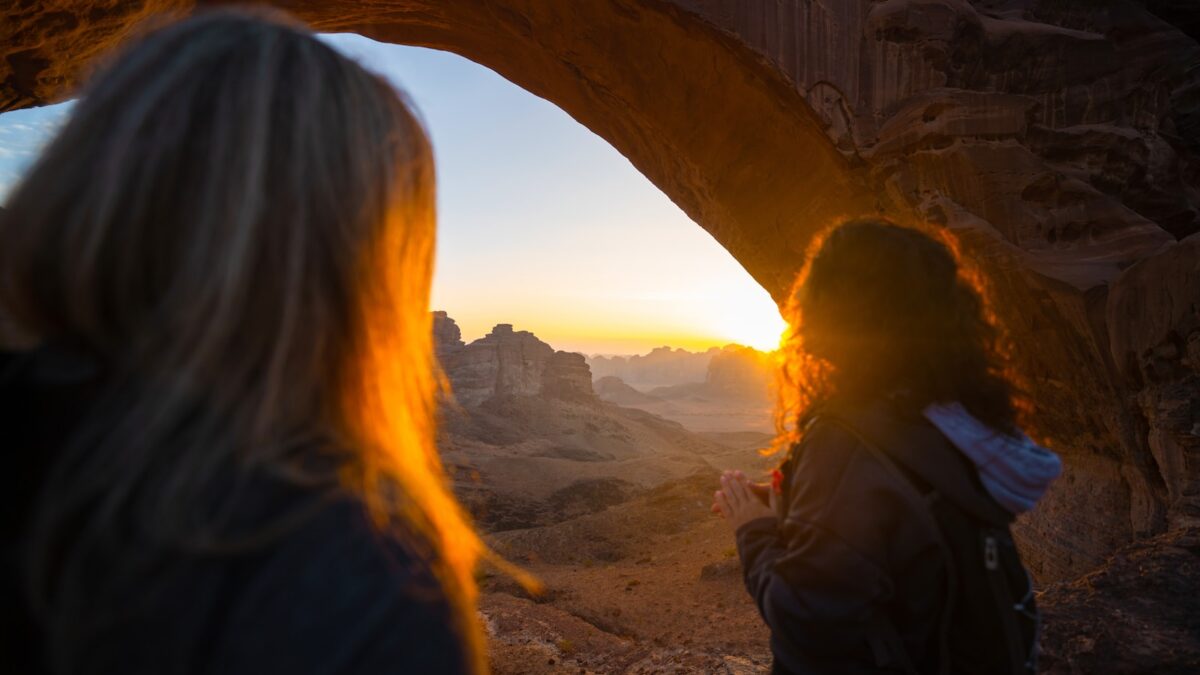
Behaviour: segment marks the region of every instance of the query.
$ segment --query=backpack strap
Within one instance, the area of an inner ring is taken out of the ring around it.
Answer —
[[[911,660],[895,625],[880,609],[876,608],[865,621],[866,635],[868,643],[875,658],[875,665],[879,668],[891,668],[898,667],[907,675],[919,675]]]
[[[876,459],[895,480],[900,492],[926,526],[933,534],[941,551],[947,569],[946,602],[941,613],[938,627],[939,673],[945,675],[951,674],[949,637],[954,597],[958,586],[958,576],[949,545],[931,510],[932,505],[941,498],[935,490],[927,495],[921,493],[913,482],[879,446],[869,440],[853,425],[841,418],[833,415],[823,415],[824,419],[850,434]],[[877,644],[889,652],[892,662],[901,665],[909,675],[917,673],[893,623],[881,612],[876,611],[867,622],[868,638],[874,651]],[[877,661],[884,655],[876,651]]]

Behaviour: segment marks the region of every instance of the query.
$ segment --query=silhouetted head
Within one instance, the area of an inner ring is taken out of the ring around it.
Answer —
[[[863,219],[847,222],[827,232],[814,246],[814,251],[798,278],[785,312],[791,328],[784,340],[785,376],[781,386],[781,421],[793,435],[794,425],[815,404],[835,399],[859,401],[882,395],[892,395],[918,412],[930,403],[959,401],[976,417],[1001,432],[1014,430],[1013,386],[1003,374],[999,334],[972,279],[962,269],[953,250],[940,237],[878,219]]]
[[[399,524],[427,535],[451,593],[465,602],[473,594],[472,566],[482,547],[447,488],[434,443],[435,395],[441,379],[433,359],[428,301],[435,234],[434,171],[430,145],[417,119],[389,84],[275,14],[209,13],[155,31],[129,47],[85,88],[68,121],[11,196],[0,229],[0,304],[22,333],[92,359],[109,375],[105,401],[120,401],[118,416],[88,431],[95,440],[68,448],[38,507],[38,533],[50,551],[69,522],[79,549],[121,551],[121,535],[167,549],[219,541],[227,513],[204,509],[218,487],[254,472],[355,490],[381,525]],[[83,575],[83,553],[63,559],[40,589],[50,610],[66,621],[71,599],[58,594],[73,574]]]

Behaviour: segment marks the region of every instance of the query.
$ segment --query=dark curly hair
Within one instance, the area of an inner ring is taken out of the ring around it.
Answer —
[[[1003,334],[986,303],[981,276],[960,262],[955,243],[946,233],[901,226],[879,218],[850,220],[818,236],[783,310],[790,326],[781,344],[782,363],[778,385],[776,450],[800,440],[804,420],[820,405],[841,401],[861,401],[881,395],[893,395],[916,413],[932,403],[958,401],[975,417],[999,432],[1014,433],[1018,425],[1019,389],[1008,363]]]

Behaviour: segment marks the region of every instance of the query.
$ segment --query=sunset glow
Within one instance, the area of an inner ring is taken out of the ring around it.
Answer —
[[[326,36],[331,43],[406,89],[425,118],[433,140],[439,171],[439,238],[432,306],[453,316],[468,341],[485,335],[496,323],[510,323],[518,330],[529,330],[558,349],[587,353],[638,354],[662,345],[697,350],[735,342],[769,350],[776,345],[784,323],[773,300],[723,247],[688,217],[611,146],[556,107],[469,60],[446,52],[376,43],[357,36]]]
[[[459,323],[466,341],[484,336],[499,322],[532,332],[558,349],[594,354],[635,354],[663,345],[697,351],[733,343],[773,350],[784,325],[774,301],[723,247],[685,214],[611,146],[550,103],[531,94],[484,67],[451,53],[374,42],[360,36],[334,35],[324,39],[405,90],[424,119],[435,148],[438,172],[438,242],[432,308],[446,311]],[[67,114],[70,103],[0,115],[0,202]]]

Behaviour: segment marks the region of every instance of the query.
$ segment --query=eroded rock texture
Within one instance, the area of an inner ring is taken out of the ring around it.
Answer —
[[[1072,582],[1054,585],[1039,597],[1044,613],[1042,672],[1054,675],[1080,673],[1103,673],[1107,675],[1190,675],[1200,671],[1200,595],[1195,594],[1195,580],[1200,574],[1200,538],[1195,531],[1176,530],[1118,551],[1104,566]]]
[[[464,345],[457,323],[444,312],[434,312],[435,346],[444,371],[451,382],[457,402],[464,407],[473,408],[490,399],[511,396],[532,396],[581,402],[598,401],[593,391],[591,373],[582,354],[557,351],[528,331],[514,331],[511,324],[497,324],[488,335]]]
[[[942,224],[960,234],[969,255],[991,274],[996,312],[1005,320],[1036,405],[1037,432],[1065,455],[1067,474],[1036,514],[1022,523],[1026,551],[1042,581],[1077,577],[1129,542],[1200,526],[1200,50],[1196,4],[1187,0],[781,0],[619,0],[569,3],[532,0],[281,0],[277,2],[322,31],[355,31],[373,38],[451,50],[472,58],[558,105],[611,143],[733,254],[777,298],[783,298],[811,234],[840,216],[879,213]],[[59,1],[14,3],[0,10],[6,56],[0,63],[0,109],[34,105],[64,96],[90,60],[129,32],[131,24],[158,9],[187,10],[192,2],[93,2],[87,10]]]

